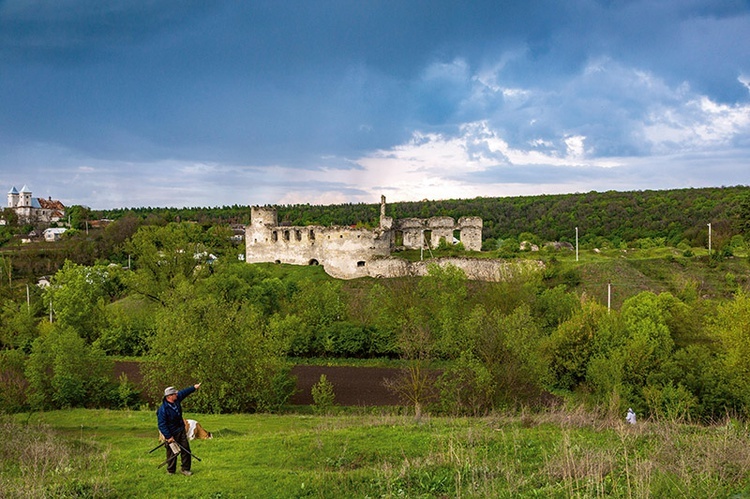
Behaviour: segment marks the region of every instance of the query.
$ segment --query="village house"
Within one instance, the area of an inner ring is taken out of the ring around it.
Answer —
[[[58,241],[66,231],[66,228],[48,228],[44,230],[43,235],[45,241],[50,242]]]

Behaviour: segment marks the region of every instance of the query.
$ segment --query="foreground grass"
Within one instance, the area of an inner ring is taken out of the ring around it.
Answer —
[[[216,436],[213,440],[192,442],[193,451],[203,462],[194,462],[192,477],[170,476],[156,466],[164,460],[163,450],[148,454],[157,443],[153,411],[76,410],[20,415],[0,420],[4,429],[0,461],[0,497],[213,497],[665,497],[721,497],[750,494],[750,448],[746,426],[733,422],[707,427],[672,424],[640,423],[634,427],[599,419],[583,412],[468,418],[425,418],[417,423],[412,417],[386,414],[369,414],[329,416],[287,415],[200,415],[196,418]],[[22,434],[38,436],[38,442],[22,446],[27,457],[9,453],[7,447]]]

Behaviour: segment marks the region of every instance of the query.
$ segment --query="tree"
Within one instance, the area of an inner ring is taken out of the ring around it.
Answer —
[[[164,226],[142,226],[134,235],[126,246],[126,251],[134,257],[135,271],[129,275],[128,284],[130,289],[155,301],[162,301],[161,294],[173,286],[177,282],[183,280],[193,283],[201,276],[209,273],[207,258],[212,249],[204,244],[205,236],[200,226],[189,223],[171,223]]]
[[[566,321],[562,322],[552,333],[544,346],[554,385],[560,388],[569,389],[574,389],[585,380],[588,364],[593,355],[600,352],[596,351],[597,342],[596,337],[600,329],[600,325],[606,315],[606,309],[600,305],[590,301],[585,301],[581,308]]]
[[[161,387],[169,385],[184,386],[202,381],[205,389],[190,398],[190,405],[197,411],[216,413],[262,411],[277,408],[286,401],[293,391],[294,385],[289,375],[289,370],[282,358],[281,342],[269,335],[261,311],[252,304],[223,301],[214,295],[198,293],[189,282],[184,281],[163,296],[165,306],[160,309],[156,318],[156,331],[151,343],[150,356],[152,360],[146,367],[145,376],[155,395]]]
[[[444,412],[455,416],[468,414],[474,416],[483,415],[492,409],[496,387],[495,381],[492,374],[488,368],[470,352],[466,351],[452,364],[448,368],[439,378],[437,382],[437,388],[440,393],[440,404]]]
[[[59,325],[49,325],[45,334],[35,340],[25,370],[29,385],[29,403],[37,409],[76,407],[95,407],[106,405],[110,396],[110,383],[109,378],[112,368],[112,364],[100,349],[88,345],[72,328]]]
[[[727,386],[730,397],[734,400],[728,400],[728,405],[736,407],[741,406],[746,413],[750,398],[750,297],[742,292],[731,301],[719,305],[715,318],[709,323],[709,330],[712,336],[720,341],[721,348],[719,356],[728,382]]]
[[[66,214],[68,215],[70,222],[70,227],[74,229],[83,230],[87,229],[92,216],[90,208],[79,205],[73,205],[66,209]]]
[[[746,235],[750,236],[750,194],[746,194],[738,201],[736,209],[736,226],[739,232],[743,233]]]
[[[99,335],[101,331],[106,325],[106,305],[122,291],[122,287],[118,270],[114,267],[108,267],[101,265],[96,265],[91,267],[79,265],[66,261],[62,268],[52,277],[50,285],[44,290],[44,301],[46,306],[52,308],[56,320],[63,326],[72,328],[83,338],[89,342],[93,342]]]
[[[471,347],[462,325],[468,294],[466,274],[460,269],[452,265],[440,266],[432,263],[428,267],[428,274],[419,281],[419,290],[422,296],[424,309],[434,335],[434,345],[436,355],[450,358],[457,358],[461,352]]]
[[[155,328],[153,318],[156,311],[155,304],[141,297],[128,297],[106,306],[107,325],[101,330],[99,337],[94,343],[109,355],[138,356],[147,354],[150,339],[153,335]]]
[[[571,317],[582,308],[580,300],[575,293],[565,291],[568,287],[561,284],[552,288],[546,289],[539,294],[536,300],[533,304],[533,308],[536,316],[540,318],[542,326],[551,330],[557,327]]]
[[[543,335],[541,327],[533,317],[527,304],[522,304],[509,314],[503,314],[498,311],[493,311],[488,314],[481,308],[475,308],[471,322],[478,325],[476,354],[492,375],[495,385],[495,391],[493,397],[496,406],[515,405],[536,401],[542,393],[548,377],[549,363],[544,357],[541,348]]]
[[[387,388],[397,395],[403,400],[414,408],[415,417],[418,421],[421,417],[423,408],[434,399],[433,385],[429,370],[434,344],[432,333],[421,311],[415,308],[410,308],[404,311],[404,320],[399,334],[398,345],[403,359],[407,361],[407,365],[397,377],[386,381]]]
[[[0,308],[0,348],[18,348],[28,351],[33,341],[38,335],[37,328],[37,319],[25,302],[20,304],[10,300],[2,302],[2,308]]]
[[[645,386],[650,375],[658,372],[671,355],[674,345],[667,323],[668,316],[662,305],[666,300],[660,300],[653,292],[643,292],[626,300],[623,304],[621,315],[624,325],[625,339],[622,349],[624,357],[626,381],[638,386]]]

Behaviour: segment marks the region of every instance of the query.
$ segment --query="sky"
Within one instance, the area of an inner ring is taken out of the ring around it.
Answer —
[[[202,1],[0,0],[0,189],[29,187],[33,195],[98,209],[137,207],[208,207],[228,205],[378,203],[382,194],[392,201],[743,185],[750,185],[750,1],[741,0],[368,0]]]

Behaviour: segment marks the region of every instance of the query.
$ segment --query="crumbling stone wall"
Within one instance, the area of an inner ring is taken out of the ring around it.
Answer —
[[[346,279],[368,276],[396,277],[412,271],[405,266],[384,260],[395,249],[396,233],[401,231],[404,249],[436,248],[442,239],[451,244],[457,232],[466,250],[481,251],[482,218],[476,217],[462,217],[457,224],[451,217],[434,217],[427,219],[410,218],[395,220],[385,215],[385,196],[381,200],[380,227],[374,230],[344,227],[302,226],[279,226],[276,209],[269,207],[251,207],[251,223],[246,228],[246,263],[273,262],[300,265],[323,265],[327,273],[335,277]],[[466,275],[481,275],[479,271],[470,271]]]
[[[434,264],[441,266],[452,265],[462,270],[470,280],[476,280],[494,282],[500,282],[508,280],[522,273],[539,271],[544,268],[543,262],[526,260],[516,261],[507,261],[496,259],[478,259],[449,257],[416,262],[410,262],[395,258],[385,258],[374,261],[368,268],[371,277],[386,278],[412,276],[427,276],[429,265]]]

